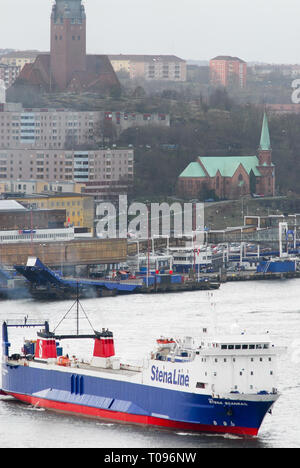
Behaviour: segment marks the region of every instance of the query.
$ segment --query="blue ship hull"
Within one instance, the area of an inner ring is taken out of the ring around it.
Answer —
[[[20,400],[30,404],[55,410],[125,422],[167,427],[167,428],[237,434],[242,435],[256,435],[266,414],[276,399],[265,401],[259,398],[255,401],[241,400],[239,394],[235,400],[218,398],[214,398],[210,395],[199,394],[134,383],[126,381],[81,374],[79,369],[74,369],[74,373],[34,367],[21,365],[12,365],[8,362],[2,364],[2,387],[4,394],[11,395]]]

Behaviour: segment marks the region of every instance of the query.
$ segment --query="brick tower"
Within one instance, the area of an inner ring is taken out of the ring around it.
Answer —
[[[86,71],[86,20],[85,9],[80,0],[55,0],[52,10],[51,19],[51,40],[50,63],[50,68],[51,90],[62,90],[66,89],[75,72],[82,72]]]
[[[258,191],[267,196],[275,196],[275,168],[272,162],[272,151],[269,132],[267,116],[265,112],[264,114],[261,135],[260,144],[258,150],[258,156],[259,162],[258,169],[261,174],[258,183]]]

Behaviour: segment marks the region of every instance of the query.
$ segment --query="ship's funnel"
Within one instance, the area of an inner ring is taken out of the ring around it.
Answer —
[[[104,367],[110,367],[110,360],[115,354],[114,341],[113,337],[113,333],[108,330],[103,329],[101,333],[97,333],[96,337],[94,341],[94,347],[93,358],[91,364],[95,366]]]
[[[57,358],[57,351],[55,338],[49,333],[49,326],[47,322],[45,322],[46,328],[43,332],[38,333],[38,337],[35,350],[35,358],[45,360],[48,362],[56,362]]]

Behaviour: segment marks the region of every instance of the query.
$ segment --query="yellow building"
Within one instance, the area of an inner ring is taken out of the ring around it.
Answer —
[[[129,73],[130,75],[130,69],[131,71],[130,64],[130,60],[128,60],[125,58],[120,58],[120,59],[113,60],[115,59],[111,59],[111,63],[113,67],[115,72],[125,71]]]
[[[35,61],[36,57],[39,53],[38,51],[15,51],[10,53],[6,54],[1,57],[1,63],[12,66],[17,66],[22,67],[19,69],[22,69],[26,63],[32,63]]]
[[[94,197],[90,195],[71,193],[62,193],[58,194],[47,194],[33,195],[17,198],[18,202],[27,206],[31,206],[42,209],[66,209],[66,225],[73,225],[76,227],[85,227],[89,229],[89,232],[93,233],[94,219]]]

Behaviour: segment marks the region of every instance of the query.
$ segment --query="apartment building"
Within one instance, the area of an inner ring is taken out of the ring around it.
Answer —
[[[14,65],[9,65],[0,63],[0,80],[3,80],[5,87],[8,88],[12,85],[18,76],[22,67]]]
[[[4,81],[1,78],[0,81],[0,106],[4,104],[6,100],[6,89]]]
[[[140,78],[150,81],[173,81],[186,82],[186,61],[173,55],[124,55],[109,55],[109,58],[113,67],[116,72],[124,71],[128,73],[131,79]]]
[[[218,56],[210,60],[209,66],[210,70],[210,81],[211,85],[216,86],[232,87],[245,88],[247,80],[247,65],[244,61],[237,57],[225,56]]]
[[[13,51],[6,54],[2,55],[0,59],[0,63],[5,64],[11,66],[15,66],[20,67],[20,71],[27,64],[29,63],[33,63],[40,52],[38,51]]]
[[[25,195],[40,194],[48,192],[57,193],[59,194],[64,193],[83,193],[85,188],[85,184],[81,183],[61,181],[62,182],[54,181],[49,181],[32,179],[30,180],[19,179],[17,180],[0,180],[0,194],[13,193],[17,195],[21,194]]]
[[[133,179],[133,169],[134,153],[132,149],[124,148],[126,149],[105,149],[90,151],[44,150],[30,150],[32,149],[20,150],[16,149],[12,150],[0,150],[0,180],[29,179],[33,179],[49,181],[65,181],[86,182],[94,180],[116,181],[120,179]]]
[[[108,122],[113,125],[117,135],[123,131],[131,127],[149,126],[153,125],[166,126],[170,126],[170,119],[169,115],[163,114],[142,114],[121,112],[87,111],[74,111],[63,109],[23,109],[20,104],[9,103],[0,105],[0,148],[9,149],[14,148],[42,148],[57,149],[75,147],[79,145],[91,144],[100,140],[106,126]]]
[[[88,228],[90,232],[93,232],[94,220],[94,196],[86,194],[66,193],[54,194],[52,193],[46,194],[34,194],[16,198],[17,201],[28,209],[37,210],[63,210],[65,222],[66,225],[72,225],[76,227],[84,227]]]

